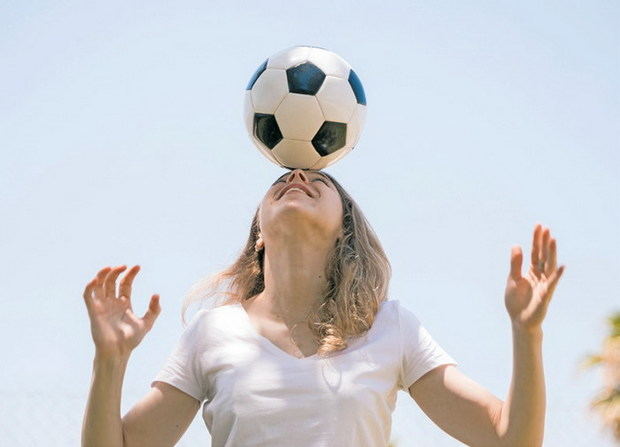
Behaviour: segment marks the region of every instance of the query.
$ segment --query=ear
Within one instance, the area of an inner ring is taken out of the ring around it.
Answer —
[[[264,246],[264,242],[262,238],[262,236],[259,232],[259,235],[255,243],[255,251],[260,251]]]

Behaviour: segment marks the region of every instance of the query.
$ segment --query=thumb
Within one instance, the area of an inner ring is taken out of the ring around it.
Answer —
[[[521,277],[522,261],[523,257],[521,247],[517,245],[511,246],[511,260],[510,277],[515,280],[517,280]]]
[[[159,301],[160,296],[158,294],[154,294],[151,299],[148,310],[147,310],[142,319],[145,323],[148,329],[150,330],[161,311],[161,307]]]

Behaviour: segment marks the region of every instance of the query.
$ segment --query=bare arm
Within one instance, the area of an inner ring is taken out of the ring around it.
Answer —
[[[95,355],[90,391],[83,421],[81,446],[94,447],[98,446],[117,447],[123,447],[122,423],[120,413],[122,383],[129,357],[104,358]]]
[[[175,445],[189,426],[200,408],[200,401],[168,383],[157,381],[142,400],[133,406],[122,419],[123,425],[124,447],[170,447]]]
[[[446,433],[468,446],[475,447],[489,447],[510,446],[501,439],[497,429],[497,423],[502,405],[502,401],[488,390],[466,375],[456,365],[446,364],[432,369],[421,377],[409,387],[410,395],[429,418]]]
[[[557,267],[557,245],[548,228],[538,224],[534,227],[530,267],[526,275],[522,275],[523,254],[520,246],[516,245],[511,248],[511,266],[505,290],[505,304],[511,319],[513,338],[513,373],[508,397],[502,408],[498,426],[499,433],[506,441],[506,445],[518,447],[539,447],[543,445],[546,399],[542,352],[542,323],[546,315],[552,296],[566,266]]]
[[[82,447],[123,447],[123,426],[120,416],[120,410],[122,383],[130,354],[152,327],[161,310],[157,295],[153,295],[148,309],[143,318],[137,317],[133,312],[130,299],[132,282],[140,267],[135,265],[121,281],[118,298],[116,291],[116,279],[126,267],[114,268],[107,267],[99,271],[95,278],[88,283],[84,291],[83,296],[90,320],[92,337],[95,344],[95,355],[91,386],[83,421],[81,443]]]
[[[93,379],[83,422],[82,439],[82,446],[131,447],[169,447],[175,445],[190,425],[200,407],[200,402],[191,396],[171,385],[164,382],[157,382],[142,399],[133,406],[121,420],[120,410],[122,382],[128,358],[101,358],[96,356],[93,365]]]
[[[513,327],[513,373],[508,396],[502,407],[498,425],[498,431],[501,438],[505,439],[507,446],[542,446],[544,433],[546,400],[545,391],[545,385],[542,356],[542,330],[528,332]]]
[[[511,267],[505,294],[505,303],[511,319],[513,336],[513,372],[508,398],[504,402],[470,379],[453,366],[437,367],[430,371],[409,387],[410,393],[429,417],[447,433],[471,446],[529,447],[540,447],[543,443],[546,400],[542,353],[542,343],[543,333],[541,325],[558,281],[566,266],[557,267],[555,239],[550,237],[550,231],[537,224],[534,231],[530,271],[524,278],[521,274],[522,252],[519,246],[511,248]]]
[[[420,407],[434,423],[451,436],[469,446],[476,447],[533,447],[542,445],[545,416],[545,391],[541,349],[542,343],[542,333],[537,331],[525,332],[513,327],[513,373],[508,397],[505,402],[464,374],[455,365],[441,365],[428,372],[409,387],[410,394]]]

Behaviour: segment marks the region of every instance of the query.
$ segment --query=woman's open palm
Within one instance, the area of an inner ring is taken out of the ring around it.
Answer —
[[[524,329],[539,329],[546,314],[550,302],[558,282],[565,268],[564,264],[557,268],[557,247],[555,238],[551,238],[549,229],[537,224],[534,229],[532,245],[531,262],[529,270],[526,276],[521,276],[523,254],[519,246],[513,246],[511,254],[511,267],[507,282],[505,293],[505,305],[513,323]]]
[[[116,279],[127,266],[121,266],[114,268],[106,267],[99,271],[95,278],[87,284],[83,295],[91,323],[91,331],[98,355],[107,356],[128,356],[131,352],[141,341],[145,335],[152,327],[161,310],[159,303],[159,295],[155,294],[151,298],[148,309],[142,318],[137,317],[132,310],[131,301],[131,289],[133,280],[140,269],[140,265],[132,267],[120,282],[118,298],[116,292]]]

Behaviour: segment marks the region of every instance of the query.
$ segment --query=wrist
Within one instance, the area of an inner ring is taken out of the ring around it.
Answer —
[[[114,368],[127,365],[130,355],[128,354],[120,355],[122,354],[112,354],[97,352],[96,350],[93,362],[95,365],[106,368]]]
[[[543,330],[541,326],[529,327],[525,327],[514,322],[511,323],[513,333],[514,335],[523,337],[532,338],[542,338],[543,334]]]

